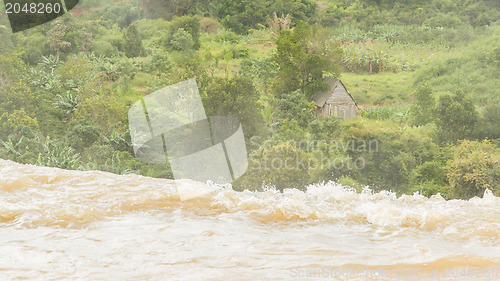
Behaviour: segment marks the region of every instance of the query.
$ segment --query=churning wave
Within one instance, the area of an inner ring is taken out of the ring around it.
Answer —
[[[306,191],[290,189],[282,193],[272,189],[261,192],[236,192],[229,187],[184,180],[177,181],[149,178],[136,175],[118,175],[95,171],[73,171],[19,164],[9,161],[0,160],[0,280],[53,280],[57,279],[92,280],[283,280],[320,272],[330,280],[434,280],[431,276],[437,269],[443,281],[454,270],[471,270],[483,280],[497,280],[500,273],[500,199],[487,191],[482,198],[446,201],[439,195],[428,198],[417,194],[399,197],[388,191],[376,192],[366,189],[359,194],[353,189],[332,182],[308,186]],[[388,272],[418,274],[412,279],[388,276]],[[461,280],[476,280],[467,277]]]
[[[0,160],[0,222],[34,227],[38,225],[79,225],[131,212],[171,212],[180,209],[200,214],[241,213],[250,218],[264,222],[286,220],[324,221],[351,224],[366,224],[384,228],[399,227],[417,228],[421,230],[460,233],[465,237],[469,235],[485,235],[498,237],[500,233],[500,199],[487,190],[482,198],[473,198],[467,201],[461,200],[444,200],[439,194],[429,198],[416,194],[397,197],[395,193],[384,191],[376,193],[367,188],[358,194],[354,189],[331,182],[308,186],[306,191],[288,189],[281,193],[272,189],[261,192],[236,192],[229,187],[184,180],[177,181],[144,177],[136,175],[118,175],[97,171],[71,171],[59,169],[18,164],[10,161]],[[453,232],[450,228],[456,228]]]

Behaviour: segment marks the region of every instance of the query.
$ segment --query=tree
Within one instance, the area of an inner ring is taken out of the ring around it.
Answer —
[[[482,115],[478,122],[478,124],[474,133],[475,137],[479,139],[485,139],[487,138],[492,140],[496,139],[500,139],[500,127],[498,124],[498,120],[500,120],[500,104],[491,104],[486,106]]]
[[[450,184],[452,195],[457,198],[466,199],[476,196],[482,196],[486,188],[490,189],[498,196],[500,191],[499,187],[500,181],[500,152],[490,141],[486,140],[481,142],[464,140],[456,147],[453,156],[446,166],[448,180]]]
[[[301,128],[307,128],[309,123],[315,119],[313,113],[313,112],[316,107],[313,102],[307,102],[304,97],[299,91],[288,93],[284,93],[280,98],[276,100],[277,108],[277,117],[282,120],[289,119],[296,120]]]
[[[275,0],[272,6],[272,11],[279,15],[285,15],[289,14],[295,22],[306,21],[314,16],[316,9],[316,3],[310,0]]]
[[[202,98],[208,116],[230,116],[239,120],[242,124],[246,139],[259,134],[263,126],[263,120],[260,114],[261,107],[258,102],[259,96],[253,85],[252,80],[246,77],[238,76],[225,80],[217,79],[205,88]]]
[[[189,11],[198,5],[205,6],[209,6],[209,1],[205,0],[141,0],[140,7],[144,13],[145,16],[149,18],[156,18],[160,17],[168,20],[175,16],[182,16],[187,15]]]
[[[167,36],[167,44],[170,48],[175,46],[172,46],[173,40],[179,40],[179,36],[184,37],[187,35],[190,35],[192,43],[192,47],[190,48],[198,49],[201,47],[200,36],[201,38],[200,27],[200,22],[198,17],[183,16],[172,21],[170,26],[169,33]],[[183,39],[181,40],[184,42],[187,40]]]
[[[340,60],[341,52],[339,43],[331,38],[322,27],[316,25],[311,27],[306,22],[301,22],[292,30],[282,30],[277,42],[277,51],[275,57],[276,62],[279,68],[279,73],[275,83],[276,94],[280,95],[287,92],[291,92],[299,89],[309,98],[318,90],[325,87],[323,80],[325,74],[336,76],[340,75]]]
[[[14,46],[12,41],[11,34],[6,30],[8,30],[6,26],[0,24],[0,51],[2,54],[10,51],[14,49]]]
[[[166,75],[172,71],[173,64],[170,58],[168,53],[162,50],[153,50],[150,62],[151,69],[154,71],[157,76],[161,77]]]
[[[262,24],[266,22],[266,17],[270,14],[269,9],[269,1],[259,0],[221,0],[216,6],[216,10],[224,26],[231,29],[236,33],[245,34],[252,28],[257,28],[258,24]]]
[[[49,36],[49,44],[51,48],[55,51],[58,56],[61,51],[71,46],[71,42],[68,42],[64,40],[64,38],[66,34],[66,26],[59,21],[57,21],[52,24],[52,28],[47,32],[48,38]]]
[[[246,189],[259,190],[264,186],[271,186],[275,187],[281,191],[288,188],[294,188],[304,190],[310,182],[309,175],[309,166],[310,160],[309,155],[293,144],[288,142],[284,142],[273,146],[266,147],[260,151],[254,151],[250,156],[248,169],[244,176],[237,180],[235,183],[237,189]]]
[[[143,48],[142,41],[138,32],[137,27],[133,24],[127,28],[127,29],[124,35],[125,51],[125,55],[129,58],[134,58],[139,56],[144,52]]]
[[[5,54],[0,57],[0,115],[6,112],[11,112],[23,109],[32,115],[37,103],[37,96],[33,93],[31,88],[29,87],[27,78],[28,76],[27,67],[21,59],[16,56]]]
[[[110,24],[118,24],[121,28],[126,28],[136,20],[140,18],[139,10],[135,3],[131,1],[123,1],[118,5],[113,5],[103,11],[103,16]]]
[[[184,51],[193,49],[194,43],[192,39],[192,36],[182,28],[179,28],[173,35],[170,41],[170,45],[173,50],[181,51],[185,50]]]
[[[431,122],[434,116],[435,104],[435,99],[432,92],[432,89],[426,85],[418,90],[415,94],[415,101],[412,105],[410,109],[410,113],[412,124],[418,126],[425,125]]]
[[[290,14],[286,14],[286,17],[283,13],[280,18],[278,17],[276,12],[274,12],[272,20],[268,20],[268,27],[269,27],[272,38],[275,40],[278,38],[281,33],[281,30],[288,30],[291,28],[292,18]]]
[[[455,142],[460,139],[465,139],[471,136],[477,122],[478,116],[476,109],[471,100],[462,93],[464,92],[458,91],[452,95],[448,94],[441,96],[437,106],[435,122],[437,126],[439,136],[442,141]]]

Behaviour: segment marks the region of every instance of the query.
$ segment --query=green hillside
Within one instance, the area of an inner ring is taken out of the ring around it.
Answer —
[[[86,0],[62,18],[32,29],[12,34],[5,14],[0,15],[0,80],[0,157],[25,163],[83,170],[97,169],[119,173],[135,173],[156,177],[173,178],[169,166],[142,163],[134,157],[128,125],[128,108],[142,97],[166,86],[196,77],[207,115],[235,116],[242,122],[250,159],[249,171],[232,185],[236,189],[260,189],[266,186],[303,189],[307,184],[332,180],[360,189],[367,185],[376,190],[394,190],[399,194],[420,192],[428,196],[439,193],[448,198],[465,198],[483,194],[486,187],[500,193],[500,91],[500,2],[493,0],[395,0],[262,0],[250,1],[216,0],[161,1],[157,0],[123,1],[100,1]],[[310,101],[315,92],[325,88],[324,75],[339,77],[358,104],[358,118],[345,121],[332,117],[315,117]],[[265,164],[271,159],[285,161],[290,157],[305,165],[267,169]],[[372,141],[378,142],[377,150],[360,147]]]

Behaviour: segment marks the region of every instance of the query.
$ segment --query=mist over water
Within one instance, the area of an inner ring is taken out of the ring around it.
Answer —
[[[500,199],[487,191],[483,198],[446,201],[439,196],[428,198],[418,195],[397,197],[394,193],[384,192],[375,193],[367,189],[360,194],[349,188],[332,183],[309,186],[306,192],[296,190],[256,192],[236,192],[228,188],[185,180],[177,181],[147,178],[135,175],[120,176],[108,173],[71,171],[18,164],[0,159],[0,280],[271,280],[402,280],[382,274],[374,275],[382,269],[394,272],[408,270],[427,272],[438,269],[442,280],[498,280],[493,276],[474,276],[444,277],[445,268],[461,267],[500,268]],[[407,280],[433,280],[432,276],[425,275]],[[353,275],[352,270],[360,270],[361,274]],[[307,273],[317,274],[308,278]]]

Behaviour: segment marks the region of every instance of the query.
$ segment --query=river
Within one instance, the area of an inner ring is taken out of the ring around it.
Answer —
[[[484,198],[446,201],[439,196],[428,198],[419,195],[396,197],[394,193],[386,192],[375,193],[367,189],[360,193],[333,183],[308,186],[306,193],[296,190],[256,192],[235,192],[230,188],[185,180],[177,181],[91,171],[87,172],[23,165],[0,159],[0,280],[302,280],[500,280],[500,199],[486,191]]]

